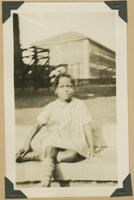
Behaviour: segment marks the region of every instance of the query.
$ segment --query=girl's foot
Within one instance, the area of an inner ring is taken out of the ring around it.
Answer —
[[[41,182],[41,186],[44,187],[50,187],[51,182],[51,178],[49,177],[44,177]]]
[[[21,163],[21,162],[32,161],[41,161],[39,154],[38,155],[37,153],[33,151],[28,153],[24,156],[20,154],[16,155],[16,162]]]

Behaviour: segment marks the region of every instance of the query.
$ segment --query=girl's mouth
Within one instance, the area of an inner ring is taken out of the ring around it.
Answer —
[[[73,100],[70,98],[65,100],[68,104],[69,103]]]

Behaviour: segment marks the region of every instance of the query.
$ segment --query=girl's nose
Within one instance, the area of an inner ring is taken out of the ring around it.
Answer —
[[[68,87],[64,87],[64,91],[68,91]]]

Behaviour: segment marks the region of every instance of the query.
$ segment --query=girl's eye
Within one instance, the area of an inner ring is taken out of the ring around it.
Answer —
[[[72,88],[72,85],[59,85],[59,89],[60,88],[68,87],[66,88]]]

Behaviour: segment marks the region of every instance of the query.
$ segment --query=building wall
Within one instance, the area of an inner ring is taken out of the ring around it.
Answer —
[[[65,43],[52,45],[48,47],[50,51],[49,57],[50,56],[49,64],[53,66],[61,65],[62,64],[66,64],[68,65],[67,70],[72,76],[72,77],[77,79],[82,78],[82,79],[87,78],[89,78],[89,44],[88,40],[83,40],[79,41],[69,42]]]
[[[116,76],[116,66],[115,53],[112,51],[100,45],[95,43],[95,42],[90,41],[90,53],[89,55],[90,59],[89,66],[90,70],[90,74],[92,77],[99,78],[107,78],[111,77],[111,78]]]
[[[82,40],[70,42],[72,41],[59,44],[52,44],[47,46],[41,47],[50,49],[49,50],[49,57],[50,55],[49,64],[52,66],[62,65],[63,64],[67,66],[67,72],[72,75],[73,78],[77,79],[98,78],[103,78],[114,77],[116,74],[115,70],[116,72],[115,54],[114,52],[91,40],[89,39],[84,39]]]

